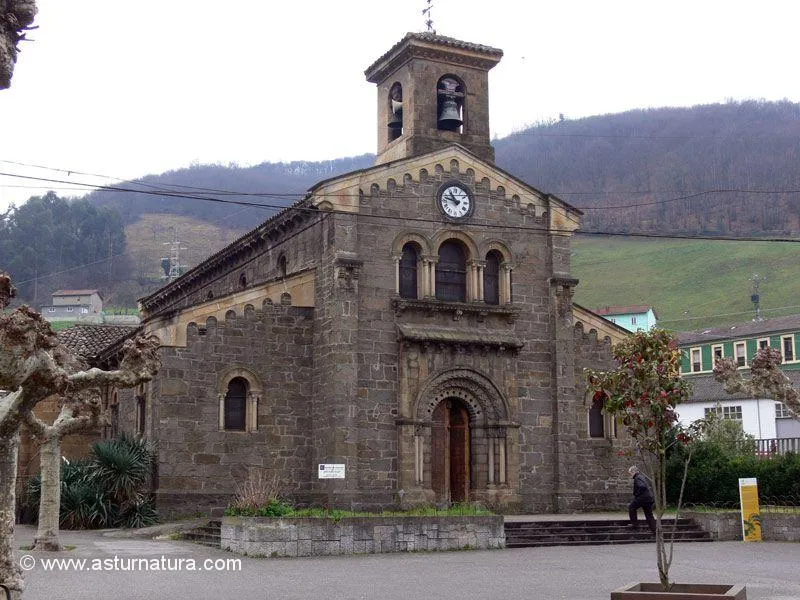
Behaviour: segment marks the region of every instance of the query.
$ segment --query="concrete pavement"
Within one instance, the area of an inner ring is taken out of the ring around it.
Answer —
[[[631,581],[657,581],[654,543],[612,546],[533,548],[507,550],[393,554],[289,559],[250,558],[181,541],[121,537],[115,532],[62,532],[62,543],[76,545],[74,550],[57,553],[34,553],[18,550],[18,558],[29,555],[32,568],[27,572],[25,600],[65,600],[84,599],[143,600],[175,598],[257,600],[363,599],[404,600],[408,598],[454,600],[475,599],[524,600],[608,600],[610,591]],[[746,583],[748,600],[800,600],[800,544],[772,542],[758,543],[716,542],[676,544],[672,576],[680,582]],[[17,526],[17,547],[30,543],[36,530],[31,526]],[[73,559],[72,565],[46,568],[43,559]],[[87,560],[81,568],[75,561]]]

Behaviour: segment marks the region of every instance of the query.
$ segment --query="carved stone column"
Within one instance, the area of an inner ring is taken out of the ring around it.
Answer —
[[[435,297],[436,293],[435,284],[435,266],[438,261],[438,256],[433,255],[422,256],[423,266],[423,298],[430,298]]]
[[[511,275],[514,267],[509,263],[503,262],[500,266],[500,280],[499,284],[500,300],[500,304],[509,304],[512,302],[511,287]]]
[[[397,255],[393,255],[392,257],[394,261],[395,267],[395,294],[400,295],[400,263],[402,257]]]

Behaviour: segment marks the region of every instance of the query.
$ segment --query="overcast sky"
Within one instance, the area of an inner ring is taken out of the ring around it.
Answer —
[[[364,79],[363,70],[408,32],[424,30],[425,0],[39,0],[38,28],[23,45],[11,89],[0,92],[0,162],[0,172],[83,182],[114,183],[75,172],[131,178],[187,166],[195,162],[249,165],[265,161],[324,160],[375,151],[376,89]],[[794,1],[678,0],[669,1],[625,0],[433,0],[432,16],[437,33],[504,49],[504,59],[490,73],[492,135],[501,137],[540,120],[557,117],[577,118],[638,108],[693,105],[754,98],[799,100],[797,29],[800,3]],[[0,208],[44,191],[34,181],[0,176]],[[14,161],[72,172],[24,168]]]

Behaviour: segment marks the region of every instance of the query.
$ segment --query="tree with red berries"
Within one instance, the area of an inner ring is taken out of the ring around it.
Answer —
[[[666,466],[668,450],[676,444],[688,444],[699,436],[705,422],[699,420],[686,429],[680,426],[676,406],[690,398],[691,385],[680,377],[681,352],[674,337],[665,330],[655,328],[645,332],[640,330],[614,346],[614,354],[618,367],[611,371],[602,372],[587,369],[585,373],[595,403],[601,404],[604,411],[618,419],[630,435],[632,445],[628,454],[640,461],[642,470],[653,483],[655,502],[657,565],[661,585],[666,592],[670,590],[669,571],[673,557],[673,543],[665,544],[662,520],[666,507]],[[679,510],[691,452],[688,451],[678,503]]]

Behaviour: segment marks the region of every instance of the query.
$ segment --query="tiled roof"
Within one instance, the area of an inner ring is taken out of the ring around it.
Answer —
[[[90,359],[95,357],[110,346],[135,332],[137,327],[101,325],[91,325],[79,324],[59,331],[57,334],[59,341],[70,350],[85,359]]]
[[[759,321],[749,321],[731,326],[705,329],[678,333],[678,340],[680,345],[688,345],[721,340],[738,339],[772,333],[777,333],[793,331],[800,331],[800,315],[790,315]]]
[[[652,308],[655,315],[655,311],[651,305],[632,305],[630,306],[607,306],[593,310],[596,314],[603,315],[639,314],[647,313]]]
[[[693,384],[693,390],[690,402],[714,402],[735,399],[746,399],[751,397],[744,393],[728,394],[725,392],[723,384],[715,381],[712,374],[705,374],[703,375],[694,375],[686,376],[685,379]],[[800,388],[800,371],[796,370],[786,370],[784,372],[792,382],[796,390]],[[745,377],[750,377],[746,372]]]

